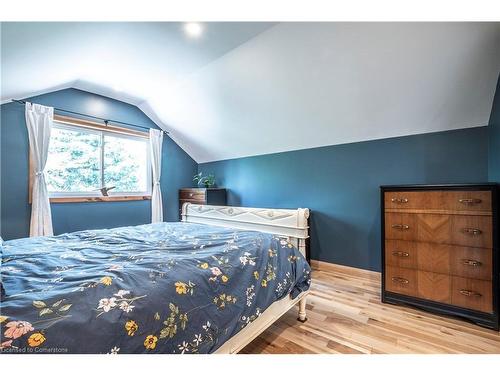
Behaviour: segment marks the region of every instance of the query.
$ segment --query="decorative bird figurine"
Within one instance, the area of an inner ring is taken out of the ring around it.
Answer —
[[[110,186],[112,187],[103,187],[99,189],[99,190],[103,196],[108,196],[108,192],[116,187],[114,186]]]

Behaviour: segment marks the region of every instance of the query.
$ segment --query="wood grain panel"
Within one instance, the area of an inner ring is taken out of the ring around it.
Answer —
[[[492,283],[489,281],[465,278],[454,276],[452,278],[452,304],[471,309],[490,313],[493,311],[492,300]]]
[[[450,274],[463,277],[487,280],[491,280],[492,274],[492,249],[474,248],[443,244],[436,244],[425,242],[394,240],[385,240],[385,258],[386,264],[396,267],[401,267],[415,269],[437,273]]]
[[[455,215],[459,214],[462,215],[485,216],[492,216],[492,212],[480,211],[464,211],[442,210],[420,209],[399,209],[385,208],[385,212],[403,213],[420,214],[424,213],[431,214],[451,215]]]
[[[444,303],[451,303],[451,277],[448,275],[424,271],[420,271],[409,269],[386,266],[386,289],[392,292],[401,294]]]
[[[451,215],[416,214],[416,235],[414,239],[418,241],[438,243],[450,243],[450,234],[452,225],[451,220],[452,219]]]
[[[412,241],[386,240],[385,244],[386,258],[386,263],[392,266],[403,267],[438,273],[444,273],[446,274],[450,272],[450,245],[444,245]]]
[[[398,293],[410,296],[417,296],[417,271],[405,268],[400,268],[387,266],[386,269],[385,281],[386,289],[391,292]]]
[[[417,297],[443,303],[451,303],[451,277],[448,275],[430,272],[422,271],[418,271],[417,276]]]
[[[417,250],[417,259],[418,269],[435,273],[450,274],[450,258],[452,255],[450,252],[451,245],[436,244],[423,242],[420,242],[416,244]]]
[[[416,224],[417,220],[417,216],[415,214],[397,213],[385,213],[385,239],[408,240],[417,240],[417,228]]]
[[[453,255],[450,259],[450,263],[451,273],[454,275],[460,276],[468,278],[488,280],[492,280],[492,249],[486,249],[462,247],[452,247]]]
[[[417,214],[385,212],[385,237],[388,239],[420,241],[425,242],[450,244],[463,246],[488,248],[492,248],[492,218],[488,216],[454,215],[424,214]]]
[[[415,209],[438,210],[467,211],[476,211],[491,212],[491,191],[443,191],[414,191],[386,192],[384,197],[385,203],[385,207],[391,209]]]
[[[385,240],[385,260],[386,264],[396,267],[401,267],[414,269],[418,269],[418,251],[417,249],[418,243],[414,241],[392,240]]]
[[[492,246],[492,220],[490,217],[461,215],[452,215],[452,224],[450,240],[452,244],[474,247],[491,248]],[[477,234],[472,233],[477,230]]]
[[[182,199],[186,200],[188,199],[201,200],[205,201],[206,199],[206,192],[205,190],[195,189],[183,189],[179,190],[179,198]]]
[[[490,281],[471,279],[424,271],[386,266],[386,289],[392,292],[438,302],[460,306],[471,309],[487,312],[492,312],[492,294],[491,289],[492,285]]]

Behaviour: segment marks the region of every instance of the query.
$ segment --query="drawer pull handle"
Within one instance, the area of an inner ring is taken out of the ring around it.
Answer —
[[[411,255],[407,252],[399,251],[395,251],[391,254],[394,256],[401,257],[408,257]]]
[[[189,193],[189,197],[193,197],[195,195],[193,193]]]
[[[468,198],[466,199],[460,199],[458,200],[460,204],[461,203],[467,205],[472,205],[481,203],[482,201],[481,199],[473,198]]]
[[[462,231],[462,233],[467,234],[472,236],[481,235],[482,233],[483,232],[479,229],[473,228],[463,228]]]
[[[392,197],[391,202],[398,204],[403,204],[408,203],[408,199],[406,198],[393,198]]]
[[[408,230],[409,228],[409,226],[408,225],[400,224],[396,224],[392,225],[393,230],[394,229],[401,230]]]
[[[469,297],[482,297],[482,294],[479,293],[474,291],[463,289],[461,289],[460,292],[463,295]]]
[[[476,267],[478,267],[482,265],[483,264],[479,261],[474,260],[470,259],[462,259],[463,265],[471,266]]]
[[[403,284],[409,284],[409,280],[406,279],[401,277],[392,277],[392,281],[396,283]]]

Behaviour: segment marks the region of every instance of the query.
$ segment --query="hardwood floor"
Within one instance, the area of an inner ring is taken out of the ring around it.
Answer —
[[[241,353],[277,353],[288,354],[311,353],[395,353],[500,353],[500,333],[457,319],[435,315],[415,309],[380,303],[380,277],[378,273],[322,263],[314,262],[313,282],[307,304],[308,321],[304,323],[297,322],[297,308],[290,311],[245,348]],[[321,263],[320,270],[316,267]]]

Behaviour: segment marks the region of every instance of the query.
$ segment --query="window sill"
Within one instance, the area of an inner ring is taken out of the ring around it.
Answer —
[[[95,196],[89,197],[53,197],[49,198],[50,203],[74,203],[95,202],[102,202],[125,201],[151,200],[151,195],[142,196],[144,195],[131,195],[129,196],[111,196],[93,197]]]

